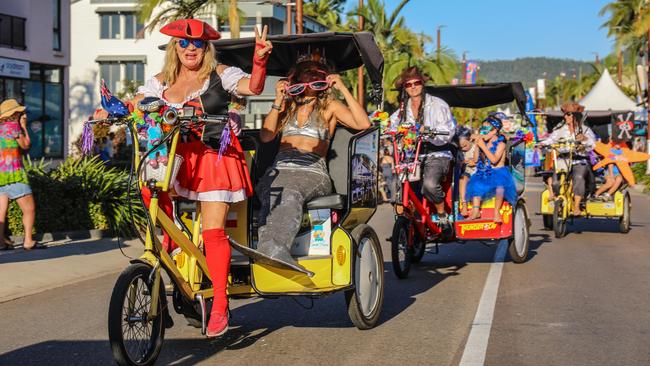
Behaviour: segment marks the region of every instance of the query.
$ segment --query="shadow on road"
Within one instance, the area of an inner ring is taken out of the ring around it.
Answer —
[[[40,249],[29,251],[18,249],[0,254],[0,264],[22,262],[32,262],[40,260],[45,260],[78,255],[90,255],[115,250],[118,246],[117,240],[113,239],[104,239],[93,241],[75,242],[51,246],[46,249]],[[121,247],[126,248],[130,246],[121,240]]]

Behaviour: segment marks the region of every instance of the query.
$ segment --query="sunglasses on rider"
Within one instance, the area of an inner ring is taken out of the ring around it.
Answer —
[[[405,88],[409,88],[417,86],[419,86],[423,85],[423,84],[422,80],[413,80],[415,81],[411,81],[404,83]]]
[[[178,42],[181,48],[185,49],[185,48],[189,47],[190,44],[192,44],[197,48],[202,48],[205,46],[206,42],[205,40],[197,39],[180,39]]]
[[[307,87],[315,91],[319,91],[326,90],[330,85],[328,81],[324,80],[317,80],[312,82],[304,83],[299,83],[288,86],[286,88],[287,93],[292,96],[298,95],[304,92]]]
[[[572,112],[568,112],[564,113],[564,116],[572,116],[575,114]]]

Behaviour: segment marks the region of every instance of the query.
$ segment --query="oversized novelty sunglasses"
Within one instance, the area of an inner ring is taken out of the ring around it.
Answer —
[[[186,48],[191,44],[192,44],[197,48],[202,48],[204,47],[206,43],[204,40],[198,39],[180,39],[178,42],[181,48],[185,49]]]
[[[407,82],[403,85],[407,88],[416,87],[414,86],[419,86],[423,85],[423,82],[420,80],[413,80],[415,81]]]
[[[298,95],[304,92],[307,87],[315,91],[319,91],[326,90],[330,85],[328,81],[324,80],[317,80],[312,82],[304,83],[299,83],[288,86],[286,88],[287,93],[292,96]]]

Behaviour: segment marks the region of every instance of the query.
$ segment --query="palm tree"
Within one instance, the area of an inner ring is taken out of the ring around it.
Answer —
[[[351,29],[358,29],[357,16],[361,14],[364,18],[364,30],[372,32],[385,60],[384,85],[386,102],[396,105],[398,94],[394,89],[394,83],[403,69],[409,66],[417,66],[430,76],[435,83],[449,83],[458,70],[458,64],[455,56],[449,48],[442,48],[439,60],[426,52],[425,45],[433,40],[430,36],[420,33],[415,33],[406,27],[405,20],[400,14],[404,7],[408,4],[410,0],[401,0],[391,14],[387,14],[384,0],[368,0],[365,6],[356,9],[348,14],[347,27]]]
[[[240,26],[238,10],[237,4],[237,0],[229,0],[229,10],[228,14],[230,31],[231,35],[231,38],[236,38],[234,39],[240,38]]]
[[[138,9],[140,18],[146,25],[144,31],[150,32],[158,28],[163,25],[178,19],[209,17],[216,15],[217,19],[220,23],[228,19],[231,26],[231,35],[239,37],[239,21],[242,15],[241,11],[238,10],[236,0],[138,0]],[[233,17],[233,7],[236,16]],[[157,9],[159,11],[154,14]]]
[[[599,15],[604,16],[609,13],[609,17],[606,22],[601,26],[608,29],[608,37],[613,37],[616,41],[615,45],[617,52],[621,48],[633,50],[636,55],[641,50],[645,49],[647,44],[648,22],[650,14],[650,7],[647,0],[616,0],[606,5],[600,10]]]
[[[331,30],[338,30],[341,26],[341,15],[345,4],[345,0],[307,0],[304,5],[304,9],[303,10],[304,14],[313,18]]]

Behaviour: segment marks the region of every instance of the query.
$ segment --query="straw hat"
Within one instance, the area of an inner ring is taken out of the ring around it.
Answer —
[[[4,118],[9,117],[15,113],[25,111],[25,107],[21,105],[14,99],[9,99],[7,100],[6,100],[0,104],[0,118]]]
[[[415,79],[418,79],[425,83],[431,79],[423,73],[417,66],[413,66],[405,69],[402,72],[395,82],[396,89],[400,90],[407,81]]]
[[[581,113],[583,112],[585,108],[581,105],[575,102],[565,102],[561,107],[561,111],[564,113]]]

